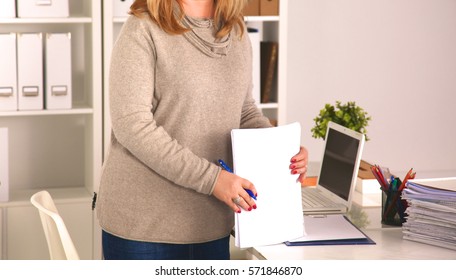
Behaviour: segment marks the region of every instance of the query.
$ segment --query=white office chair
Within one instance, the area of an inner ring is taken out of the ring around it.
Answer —
[[[51,260],[79,260],[79,256],[70,236],[65,224],[58,211],[50,194],[46,191],[41,191],[34,194],[31,198],[31,202],[38,210],[46,238]]]

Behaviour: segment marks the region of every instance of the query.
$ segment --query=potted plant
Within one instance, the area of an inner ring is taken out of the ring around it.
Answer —
[[[337,100],[335,106],[330,104],[326,104],[324,108],[320,111],[318,116],[315,119],[314,117],[315,125],[311,130],[313,138],[320,138],[325,139],[327,128],[328,121],[332,121],[353,130],[364,134],[367,142],[369,139],[367,135],[367,127],[371,118],[361,107],[357,106],[355,102],[348,102],[344,104]]]

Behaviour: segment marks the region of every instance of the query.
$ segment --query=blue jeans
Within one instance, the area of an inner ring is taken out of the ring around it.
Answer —
[[[203,243],[187,244],[178,244],[160,243],[137,241],[124,239],[102,231],[102,243],[104,259],[109,260],[230,260],[229,243],[230,239],[229,236],[213,241]]]

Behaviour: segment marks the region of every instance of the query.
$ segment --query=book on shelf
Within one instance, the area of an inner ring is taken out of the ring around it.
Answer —
[[[276,76],[278,57],[278,42],[270,41],[262,41],[261,44],[261,98],[261,102],[264,103],[277,102],[276,97],[273,89]]]

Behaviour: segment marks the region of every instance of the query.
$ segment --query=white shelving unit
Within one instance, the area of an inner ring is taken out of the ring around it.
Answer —
[[[0,112],[0,127],[7,127],[9,134],[9,180],[10,198],[8,202],[0,202],[0,259],[48,259],[49,256],[43,231],[38,213],[29,200],[33,193],[45,189],[51,193],[68,228],[81,257],[85,259],[100,258],[99,232],[96,228],[95,216],[91,208],[92,194],[97,191],[102,163],[102,67],[101,0],[69,0],[70,18],[24,18],[0,19],[0,33],[51,32],[71,32],[72,44],[72,109],[64,110],[52,110]]]
[[[257,29],[260,33],[260,41],[270,41],[279,43],[279,52],[281,48],[279,37],[280,17],[278,16],[248,16],[244,18],[247,26]],[[265,103],[261,103],[257,105],[268,118],[273,119],[279,121],[278,111],[280,98],[279,86],[279,79],[280,73],[278,70],[274,79],[272,96],[277,96],[277,102]],[[277,62],[280,63],[280,58]]]
[[[287,84],[287,65],[288,57],[287,53],[288,43],[288,0],[283,0],[279,2],[279,22],[277,30],[278,34],[279,50],[278,71],[278,75],[277,79],[278,83],[277,88],[278,91],[277,94],[279,102],[278,104],[277,111],[278,125],[282,125],[287,124],[286,114],[287,102],[287,95],[288,91]]]

